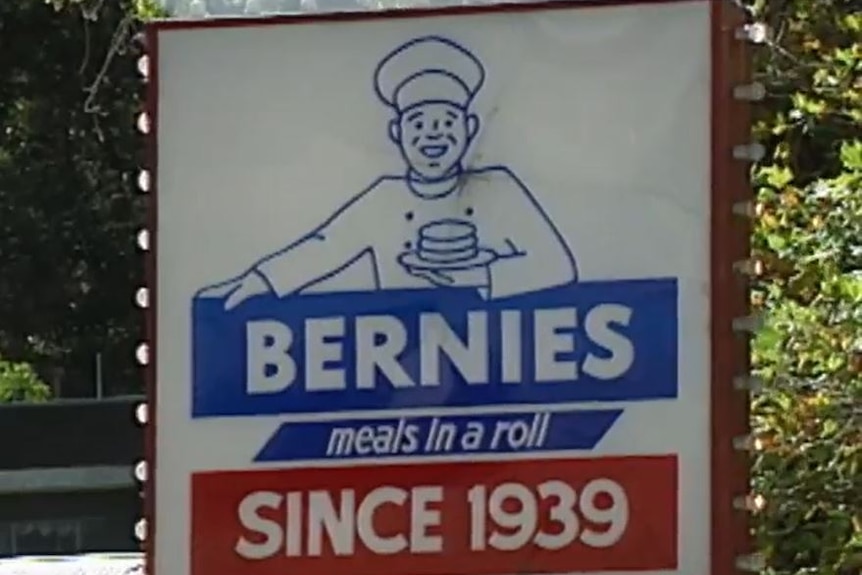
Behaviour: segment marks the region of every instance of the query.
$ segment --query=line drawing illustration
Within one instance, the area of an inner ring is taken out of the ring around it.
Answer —
[[[456,41],[438,36],[421,36],[401,44],[382,58],[373,73],[375,95],[393,112],[387,131],[405,166],[403,174],[383,175],[350,199],[316,228],[282,249],[264,256],[239,276],[198,290],[196,298],[224,298],[224,309],[232,309],[247,299],[267,293],[278,297],[330,291],[453,288],[473,288],[483,299],[498,299],[574,283],[578,278],[577,264],[571,248],[527,186],[506,165],[474,166],[467,162],[482,124],[473,104],[487,77],[482,61]],[[356,266],[362,266],[360,273],[345,273]]]

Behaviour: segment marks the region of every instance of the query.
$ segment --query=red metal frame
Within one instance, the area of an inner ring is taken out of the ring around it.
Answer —
[[[156,385],[157,348],[156,341],[158,222],[157,212],[158,56],[158,32],[167,29],[228,28],[361,20],[374,20],[501,12],[525,12],[592,7],[683,2],[710,2],[711,8],[711,252],[710,272],[711,310],[711,528],[710,575],[730,575],[737,572],[736,558],[752,551],[749,517],[745,511],[734,509],[733,499],[748,493],[750,468],[748,454],[735,449],[733,439],[750,433],[748,395],[733,387],[734,378],[749,373],[749,337],[733,332],[733,319],[749,314],[748,288],[744,278],[734,272],[733,263],[749,257],[750,221],[733,213],[733,204],[752,200],[747,163],[733,159],[732,147],[749,142],[750,104],[733,99],[733,87],[750,81],[748,43],[735,38],[735,30],[745,23],[745,14],[729,0],[552,0],[548,2],[382,11],[269,16],[264,18],[222,18],[186,21],[164,20],[147,25],[146,44],[151,64],[146,107],[151,126],[146,145],[151,182],[147,221],[151,244],[146,256],[146,278],[150,293],[150,304],[146,314],[146,337],[150,347],[150,358],[145,373],[149,418],[146,433],[146,455],[149,465],[149,478],[145,487],[145,516],[147,520],[146,559],[148,575],[156,575],[154,568],[156,437],[157,390]]]
[[[147,285],[149,300],[145,315],[145,333],[146,341],[149,346],[149,360],[145,367],[145,387],[147,402],[147,421],[145,427],[145,458],[147,462],[147,479],[144,485],[144,517],[146,521],[145,540],[143,545],[145,553],[145,573],[154,573],[154,554],[156,483],[155,479],[157,462],[156,453],[156,440],[157,426],[156,421],[157,399],[156,367],[157,357],[157,312],[158,300],[157,277],[158,229],[158,201],[157,186],[158,154],[157,150],[158,134],[158,36],[155,28],[151,27],[146,30],[145,41],[145,52],[149,58],[148,82],[146,92],[145,111],[150,121],[150,131],[146,138],[145,155],[150,176],[150,187],[145,221],[149,235],[149,248],[145,253],[145,280]]]
[[[748,435],[750,431],[748,394],[734,389],[733,378],[748,373],[750,367],[749,338],[733,330],[733,319],[748,315],[750,310],[748,286],[744,276],[734,273],[733,263],[750,258],[750,221],[734,213],[733,204],[752,200],[748,163],[733,159],[732,149],[735,145],[746,144],[750,141],[750,104],[733,99],[733,87],[751,82],[748,43],[735,38],[735,31],[745,23],[744,12],[728,0],[711,0],[712,71],[711,114],[711,404],[711,575],[729,575],[735,571],[735,558],[752,552],[752,544],[748,512],[733,508],[733,498],[748,494],[750,487],[750,465],[748,453],[734,448],[734,438]]]

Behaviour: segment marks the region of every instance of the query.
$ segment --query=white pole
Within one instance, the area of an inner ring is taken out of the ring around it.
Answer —
[[[102,365],[102,357],[100,351],[96,355],[96,395],[97,399],[101,399],[103,396],[103,388]]]

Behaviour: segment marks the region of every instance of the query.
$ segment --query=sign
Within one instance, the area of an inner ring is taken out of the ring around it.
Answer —
[[[616,571],[668,569],[677,563],[676,483],[677,467],[675,458],[667,456],[564,459],[541,466],[530,460],[406,464],[384,468],[385,480],[377,466],[358,466],[342,473],[332,469],[220,472],[194,475],[192,486],[192,532],[205,534],[208,551],[193,554],[192,572],[229,572],[252,567],[262,573],[306,572],[326,564],[328,574],[345,575],[380,573],[382,565],[396,573],[561,573],[577,571]]]
[[[716,420],[731,403],[732,381],[716,378],[745,365],[721,341],[731,338],[732,305],[718,308],[716,298],[744,292],[730,273],[734,253],[714,243],[730,236],[720,214],[731,214],[729,199],[717,196],[723,133],[710,120],[727,107],[728,63],[714,55],[723,37],[733,37],[719,3],[692,0],[661,2],[569,2],[456,9],[157,23],[150,27],[149,46],[155,68],[150,85],[155,177],[152,396],[151,575],[285,575],[505,575],[579,573],[729,573],[737,543],[716,551],[715,539],[743,533],[729,514],[735,478],[724,484],[733,421]]]

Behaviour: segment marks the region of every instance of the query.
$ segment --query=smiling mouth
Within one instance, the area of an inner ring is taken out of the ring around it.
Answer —
[[[448,149],[448,145],[426,145],[419,148],[422,154],[428,158],[435,159],[442,157]]]

